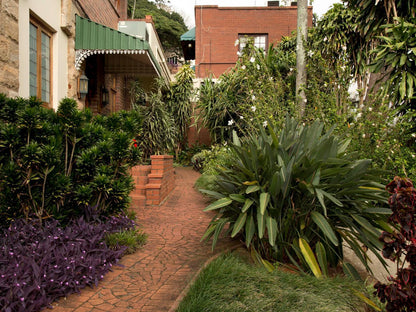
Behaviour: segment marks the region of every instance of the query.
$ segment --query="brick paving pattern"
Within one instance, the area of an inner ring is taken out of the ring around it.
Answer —
[[[71,312],[106,311],[116,312],[129,311],[153,311],[158,312],[169,311],[183,291],[205,262],[216,254],[235,246],[237,242],[224,238],[219,240],[213,253],[210,243],[201,243],[200,239],[213,215],[202,211],[207,204],[203,197],[192,187],[199,174],[190,168],[176,168],[176,187],[162,206],[149,206],[143,209],[135,209],[137,216],[137,222],[148,236],[147,244],[135,253],[124,257],[120,262],[124,267],[115,266],[113,271],[107,274],[97,287],[83,289],[80,295],[74,294],[53,304],[55,312]]]

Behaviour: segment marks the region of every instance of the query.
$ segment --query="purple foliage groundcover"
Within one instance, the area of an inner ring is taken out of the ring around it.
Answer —
[[[125,229],[134,228],[134,222],[124,216],[107,218],[104,222],[87,223],[83,218],[74,221],[66,227],[61,227],[58,221],[54,220],[46,221],[41,227],[37,221],[28,222],[23,220],[17,220],[6,230],[0,236],[0,309],[5,312],[24,311],[39,311],[43,308],[48,307],[57,298],[77,292],[88,285],[92,287],[98,283],[111,268],[121,257],[126,247],[121,247],[117,250],[109,249],[104,240],[106,233],[113,233]]]

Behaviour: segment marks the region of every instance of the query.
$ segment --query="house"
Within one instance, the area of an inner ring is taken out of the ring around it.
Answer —
[[[195,29],[190,30],[181,37],[182,45],[186,59],[195,59],[195,73],[198,78],[205,78],[211,75],[216,78],[234,66],[238,58],[237,52],[241,51],[248,39],[253,40],[255,46],[266,51],[271,44],[275,44],[279,42],[283,36],[288,36],[296,29],[297,21],[297,9],[296,5],[286,6],[278,6],[278,1],[269,1],[268,6],[244,7],[220,7],[216,5],[195,5]],[[312,7],[308,7],[308,26],[312,28]]]
[[[131,81],[138,80],[145,89],[150,89],[156,77],[160,77],[168,82],[171,78],[159,40],[151,16],[147,16],[145,20],[127,20],[127,0],[27,0],[23,1],[13,0],[1,0],[0,5],[0,17],[3,22],[0,31],[0,92],[12,97],[19,96],[23,97],[36,96],[41,99],[46,107],[56,109],[61,99],[67,97],[77,99],[80,108],[89,106],[94,113],[108,113],[123,109],[132,108],[129,93]],[[83,86],[89,86],[87,90],[82,90]]]

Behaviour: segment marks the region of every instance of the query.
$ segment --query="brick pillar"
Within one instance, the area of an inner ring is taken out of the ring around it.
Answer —
[[[170,192],[172,191],[175,185],[174,171],[173,164],[173,156],[169,155],[152,155],[151,158],[151,172],[148,176],[148,183],[146,186],[146,205],[158,205],[162,203]]]
[[[145,207],[146,203],[146,185],[148,182],[148,175],[151,171],[151,165],[140,165],[132,168],[131,173],[135,184],[135,188],[130,195],[132,199],[131,206],[135,208],[140,208]]]
[[[151,206],[156,205],[160,205],[174,188],[175,186],[175,172],[173,166],[173,156],[167,155],[153,155],[151,158],[151,165],[143,166],[145,165],[136,166],[132,168],[131,173],[135,184],[135,188],[130,195],[132,199],[131,207],[135,208],[143,208],[147,205]]]

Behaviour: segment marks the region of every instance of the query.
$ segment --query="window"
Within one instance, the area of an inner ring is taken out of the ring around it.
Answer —
[[[239,51],[242,51],[246,45],[250,40],[252,41],[254,46],[265,51],[267,51],[267,43],[268,35],[266,34],[239,34]]]
[[[51,53],[51,42],[52,35],[50,30],[34,19],[31,19],[29,32],[30,40],[30,76],[29,80],[30,88],[30,96],[35,96],[42,100],[48,107],[51,107],[51,80],[51,64],[52,60]]]

